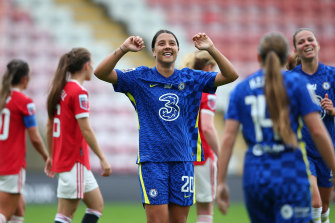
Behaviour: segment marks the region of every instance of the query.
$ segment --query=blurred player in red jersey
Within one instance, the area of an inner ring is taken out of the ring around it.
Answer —
[[[26,136],[25,130],[27,129],[29,137],[34,147],[41,155],[46,162],[48,159],[48,155],[41,137],[39,133],[35,116],[35,107],[32,99],[26,96],[22,91],[27,88],[29,81],[29,67],[27,63],[21,60],[15,59],[7,63],[7,69],[2,79],[2,83],[0,91],[0,223],[10,222],[15,223],[23,222],[23,218],[25,209],[25,204],[22,194],[26,176]]]
[[[195,194],[197,210],[197,223],[213,223],[213,206],[216,194],[217,174],[217,157],[219,145],[218,138],[214,123],[214,119],[216,103],[216,94],[202,93],[201,102],[199,112],[199,129],[205,160],[200,162],[194,162],[195,182],[196,193]],[[192,69],[207,71],[214,71],[217,64],[215,61],[207,51],[196,51],[196,52],[185,56],[182,62],[182,67],[188,67]]]
[[[87,207],[82,223],[96,223],[102,214],[103,206],[103,199],[97,183],[90,169],[89,154],[88,145],[99,158],[102,170],[102,176],[109,176],[111,173],[111,167],[106,158],[97,141],[88,119],[89,113],[89,109],[88,92],[82,85],[84,81],[90,81],[93,71],[93,63],[90,52],[83,48],[75,48],[63,55],[60,59],[57,70],[56,70],[47,101],[48,116],[47,133],[47,140],[49,149],[52,156],[52,164],[46,166],[45,171],[48,176],[53,177],[54,173],[58,173],[58,186],[57,190],[58,204],[58,210],[54,222],[61,223],[71,222],[72,218],[82,198]]]

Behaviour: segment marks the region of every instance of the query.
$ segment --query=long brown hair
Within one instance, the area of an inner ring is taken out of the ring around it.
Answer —
[[[7,64],[7,68],[4,74],[2,79],[2,83],[0,89],[0,112],[5,106],[7,97],[8,97],[11,91],[11,87],[16,85],[20,83],[22,77],[27,76],[29,73],[29,66],[25,61],[18,59],[13,59]]]
[[[68,78],[69,78],[69,75],[81,70],[86,62],[91,61],[91,54],[87,49],[83,48],[74,48],[69,52],[61,56],[53,79],[47,100],[47,108],[49,120],[53,118],[55,114],[57,105],[60,101],[63,88],[64,88]]]
[[[193,69],[199,70],[203,70],[206,66],[210,64],[214,67],[218,64],[216,62],[213,58],[206,50],[201,50],[185,55],[181,63],[181,66],[182,68],[187,67]]]
[[[289,101],[286,90],[284,84],[283,77],[281,69],[285,65],[288,54],[289,47],[287,39],[283,35],[279,33],[269,33],[262,38],[259,45],[259,54],[261,58],[261,62],[264,68],[265,76],[265,93],[267,105],[269,110],[270,116],[273,122],[273,126],[274,130],[281,138],[286,145],[289,145],[294,147],[298,147],[297,137],[291,128],[290,122],[289,109]]]

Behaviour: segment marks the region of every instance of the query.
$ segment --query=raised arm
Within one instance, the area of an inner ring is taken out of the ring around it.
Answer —
[[[232,82],[238,78],[238,75],[233,66],[230,62],[214,45],[211,39],[204,33],[199,33],[194,36],[193,37],[192,39],[196,48],[200,50],[207,50],[216,62],[219,68],[220,72],[217,74],[214,85],[216,86],[220,86]]]
[[[137,36],[130,36],[125,40],[123,44],[112,53],[105,58],[97,67],[94,72],[95,76],[100,79],[107,82],[114,84],[118,83],[117,82],[117,74],[115,70],[114,69],[119,60],[121,59],[123,55],[130,51],[133,52],[137,52],[141,50],[145,47],[144,42],[141,37]]]
[[[81,118],[77,120],[81,131],[83,136],[88,144],[92,150],[98,157],[100,160],[101,167],[103,171],[102,176],[108,176],[110,175],[112,171],[111,167],[106,158],[105,155],[102,150],[98,144],[98,143],[95,136],[90,124],[88,118]]]

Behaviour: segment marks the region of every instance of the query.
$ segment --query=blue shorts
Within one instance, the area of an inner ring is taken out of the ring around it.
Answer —
[[[307,167],[302,156],[301,150],[297,149],[293,151],[284,152],[274,155],[266,154],[257,157],[249,154],[245,157],[245,161],[243,181],[244,196],[246,205],[251,223],[268,223],[272,222],[281,223],[307,223],[311,222],[311,188],[309,180]]]
[[[145,162],[138,164],[139,177],[139,181],[141,189],[142,199],[143,204],[150,204],[157,205],[173,203],[182,206],[190,206],[195,203],[194,188],[194,171],[193,162]]]
[[[332,176],[332,172],[331,171],[323,160],[322,158],[318,158],[310,157],[308,155],[308,159],[310,167],[311,174],[317,178],[317,182],[318,186],[326,188],[329,188],[333,186]]]

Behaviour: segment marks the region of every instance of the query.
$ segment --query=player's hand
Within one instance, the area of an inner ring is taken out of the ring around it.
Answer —
[[[330,100],[327,93],[326,93],[324,98],[321,101],[321,107],[326,110],[329,115],[333,115],[334,113],[333,109],[334,111],[333,103],[331,99]]]
[[[198,48],[200,50],[207,50],[212,47],[214,46],[214,45],[211,39],[204,33],[199,33],[195,35],[194,35],[192,39],[196,48]]]
[[[112,172],[111,166],[106,159],[102,159],[100,162],[102,170],[102,171],[101,175],[105,177],[110,176]]]
[[[133,52],[137,52],[145,48],[145,45],[143,39],[139,36],[129,36],[120,47],[123,52],[127,52],[129,51]]]
[[[55,174],[51,169],[52,169],[52,160],[49,156],[46,161],[44,171],[45,173],[48,177],[52,178],[56,175]]]
[[[227,213],[229,206],[230,203],[229,200],[228,186],[224,183],[219,183],[217,189],[217,193],[216,200],[218,208],[223,214],[227,214]]]

